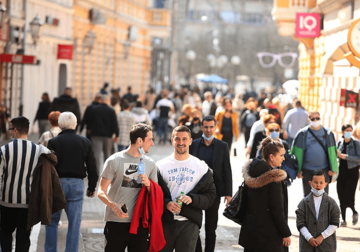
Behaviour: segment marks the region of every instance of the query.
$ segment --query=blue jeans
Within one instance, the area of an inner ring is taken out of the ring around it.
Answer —
[[[163,142],[166,143],[166,139],[168,128],[168,118],[159,118],[158,122],[157,123],[157,132],[159,136],[160,140],[158,141],[161,142],[161,138],[163,134]]]
[[[60,178],[61,185],[68,205],[65,211],[67,215],[68,219],[68,230],[66,242],[66,247],[65,252],[74,252],[78,251],[80,233],[80,229],[81,223],[84,192],[84,183],[82,179],[74,178]],[[58,250],[57,246],[58,236],[58,224],[61,216],[62,210],[60,210],[52,215],[51,225],[46,226],[45,242],[44,249],[45,252],[57,252]]]

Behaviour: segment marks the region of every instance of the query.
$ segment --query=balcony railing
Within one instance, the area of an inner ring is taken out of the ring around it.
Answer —
[[[170,20],[171,14],[170,16],[170,11],[166,9],[149,9],[147,13],[147,20],[151,25],[164,26],[170,26],[171,22]]]

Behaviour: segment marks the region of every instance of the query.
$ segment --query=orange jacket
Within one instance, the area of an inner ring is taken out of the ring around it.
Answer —
[[[142,224],[144,228],[148,228],[150,235],[150,239],[149,252],[156,252],[160,251],[164,247],[166,243],[163,232],[162,219],[163,212],[164,208],[163,192],[161,188],[158,184],[151,180],[150,181],[150,188],[151,192],[150,194],[144,185],[139,193],[135,207],[134,212],[131,223],[129,233],[133,234],[137,234],[137,230],[139,225],[139,219],[142,218]],[[150,211],[151,213],[151,224],[149,221]]]
[[[225,112],[225,110],[224,110],[220,112],[214,117],[217,123],[217,124],[216,128],[218,133],[215,133],[214,135],[216,139],[222,140],[223,136],[221,133],[223,119]],[[232,112],[231,111],[232,126],[233,136],[237,136],[235,137],[238,138],[239,134],[237,117],[236,113]]]

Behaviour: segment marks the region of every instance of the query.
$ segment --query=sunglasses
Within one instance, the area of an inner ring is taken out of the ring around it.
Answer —
[[[278,132],[281,130],[277,129],[270,129],[269,132],[275,132],[273,131]]]
[[[314,117],[309,119],[312,121],[316,121],[315,120],[317,121],[320,120],[320,117]]]
[[[14,130],[16,128],[9,128],[8,131]]]

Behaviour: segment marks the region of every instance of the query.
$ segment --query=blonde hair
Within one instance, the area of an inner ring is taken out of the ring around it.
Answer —
[[[191,113],[192,107],[191,105],[187,104],[185,104],[182,109],[182,112],[187,115],[189,115]]]

